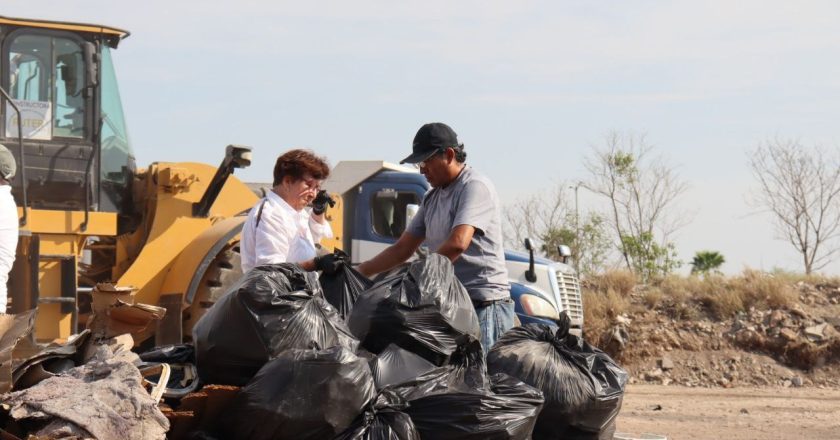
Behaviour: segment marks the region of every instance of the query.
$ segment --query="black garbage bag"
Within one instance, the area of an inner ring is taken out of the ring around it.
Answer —
[[[615,428],[615,420],[620,410],[628,374],[606,354],[577,337],[569,333],[569,317],[563,313],[557,327],[541,324],[529,324],[514,328],[505,333],[489,352],[487,359],[489,373],[505,373],[541,390],[545,397],[545,404],[534,431],[534,439],[572,438],[577,439],[611,439]]]
[[[386,389],[379,393],[363,412],[344,433],[338,436],[333,440],[420,440],[420,436],[409,416],[403,412],[409,406],[399,395],[390,389]]]
[[[254,440],[269,439],[330,439],[346,430],[375,396],[374,384],[366,360],[358,357],[346,348],[336,346],[325,350],[310,350],[294,349],[286,351],[265,365],[249,383],[238,394],[228,411],[228,418],[223,429],[226,438],[237,438]]]
[[[398,346],[391,344],[377,356],[370,361],[371,369],[377,389],[382,389],[389,386],[403,384],[407,382],[417,383],[414,380],[437,368],[434,364],[415,354]],[[441,369],[439,373],[449,378],[444,381],[438,381],[437,384],[446,383],[448,387],[466,387],[463,389],[489,389],[485,360],[480,341],[472,338],[468,343],[458,346],[451,356],[445,368]]]
[[[373,283],[363,275],[355,270],[346,263],[342,269],[334,274],[323,273],[319,279],[321,285],[326,299],[331,305],[337,309],[340,316],[345,319],[349,316],[356,301],[359,295],[366,290],[371,287]]]
[[[489,389],[474,389],[452,378],[453,366],[439,368],[416,379],[394,388],[403,398],[409,401],[409,406],[404,411],[408,414],[423,438],[449,440],[462,439],[522,440],[529,439],[543,403],[542,392],[520,381],[503,374],[492,375],[489,379]]]
[[[371,360],[370,364],[375,384],[377,389],[382,389],[389,385],[399,384],[415,378],[436,368],[434,364],[415,354],[396,345],[391,344]]]
[[[215,303],[194,327],[193,334],[196,350],[196,367],[203,383],[244,386],[264,364],[286,350],[296,348],[315,348],[322,349],[340,345],[354,351],[358,344],[336,311],[323,297],[315,274],[306,272],[294,264],[277,264],[257,267],[250,271],[226,294]]]
[[[197,389],[199,385],[196,375],[194,346],[190,344],[177,344],[157,347],[139,354],[142,363],[138,365],[141,371],[145,368],[156,364],[167,363],[170,367],[170,373],[166,389],[163,393],[164,397],[179,398]],[[155,382],[159,380],[159,375],[144,376]]]
[[[194,347],[190,344],[178,344],[176,345],[168,345],[157,347],[142,353],[138,355],[142,361],[150,363],[165,363],[174,364],[195,363],[195,352]]]
[[[458,346],[468,342],[470,338],[480,339],[480,329],[477,316],[467,292],[455,276],[452,264],[448,259],[438,254],[431,254],[425,259],[416,261],[394,275],[379,282],[359,296],[348,320],[348,324],[352,332],[367,350],[377,354],[383,351],[389,344],[395,344],[424,358],[438,366],[444,365]]]

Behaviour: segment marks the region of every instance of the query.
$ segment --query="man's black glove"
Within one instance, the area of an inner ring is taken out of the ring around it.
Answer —
[[[343,268],[344,265],[349,262],[349,256],[341,250],[337,250],[333,253],[323,255],[315,258],[314,261],[316,270],[321,270],[324,274],[333,275]]]
[[[330,207],[334,207],[336,202],[329,195],[326,190],[320,190],[315,198],[312,203],[312,210],[314,214],[319,215],[324,214],[327,208],[328,203]]]

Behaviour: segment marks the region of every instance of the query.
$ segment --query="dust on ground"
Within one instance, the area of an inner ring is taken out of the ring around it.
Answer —
[[[668,439],[756,439],[840,439],[840,389],[811,387],[799,388],[774,387],[696,388],[681,386],[641,385],[628,385],[617,425],[617,432],[637,434],[646,433],[666,435]]]

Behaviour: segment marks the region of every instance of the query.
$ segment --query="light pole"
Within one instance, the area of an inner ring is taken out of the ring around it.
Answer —
[[[583,185],[583,181],[577,181],[574,185],[569,187],[574,189],[575,199],[575,241],[573,254],[577,257],[574,258],[574,264],[575,270],[578,276],[580,276],[579,263],[578,258],[581,254],[580,245],[580,235],[579,212],[579,200],[578,196],[579,188]]]

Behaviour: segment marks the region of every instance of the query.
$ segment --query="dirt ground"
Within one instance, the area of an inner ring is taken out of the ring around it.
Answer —
[[[617,432],[635,434],[647,433],[665,435],[669,439],[840,439],[840,389],[823,389],[814,387],[794,388],[774,387],[752,388],[693,388],[678,386],[644,385],[629,385],[617,424]]]

